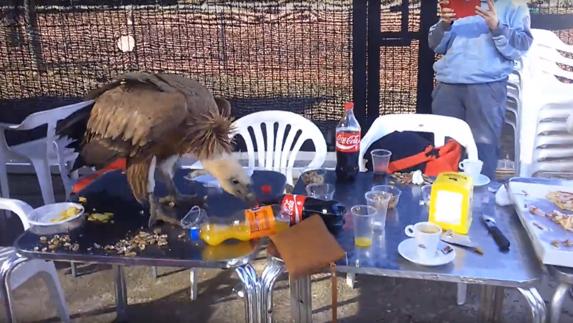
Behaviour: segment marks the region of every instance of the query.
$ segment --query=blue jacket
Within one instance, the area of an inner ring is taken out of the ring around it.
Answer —
[[[440,21],[430,28],[428,39],[430,47],[438,54],[444,54],[434,65],[437,80],[444,83],[459,84],[472,84],[493,82],[506,79],[513,69],[513,61],[517,59],[528,50],[533,39],[530,30],[530,15],[526,4],[515,4],[518,0],[496,0],[495,6],[499,22],[498,28],[491,32],[484,19],[477,15],[458,19],[451,25]],[[487,2],[482,0],[482,8],[487,8]]]

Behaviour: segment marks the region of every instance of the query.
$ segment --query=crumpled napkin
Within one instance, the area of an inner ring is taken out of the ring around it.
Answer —
[[[499,206],[507,206],[512,204],[512,201],[508,192],[505,185],[502,185],[498,190],[496,193],[495,198],[496,204]]]

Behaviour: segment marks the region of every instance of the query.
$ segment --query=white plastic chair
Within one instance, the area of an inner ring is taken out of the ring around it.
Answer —
[[[561,81],[560,78],[573,81],[573,73],[561,67],[563,65],[573,68],[573,60],[561,54],[560,52],[573,54],[573,46],[563,43],[556,34],[547,30],[533,29],[532,33],[534,37],[533,43],[528,53],[523,57],[522,82],[522,103],[520,121],[520,129],[527,129],[528,131],[520,131],[520,157],[521,163],[520,176],[532,176],[538,167],[535,160],[537,135],[537,131],[530,131],[539,127],[539,122],[548,118],[555,118],[559,113],[566,118],[571,111],[573,104],[573,84]],[[556,113],[557,109],[563,111]]]
[[[18,255],[13,247],[0,247],[0,278],[2,279],[0,289],[0,298],[3,302],[8,322],[12,322],[16,321],[11,295],[11,291],[15,289],[36,275],[40,275],[48,286],[50,297],[54,302],[61,320],[66,323],[70,321],[69,313],[62,288],[53,262],[36,259],[28,259]],[[12,199],[0,198],[0,209],[11,211],[18,215],[26,231],[30,226],[28,220],[28,214],[33,210],[31,206],[21,201]]]
[[[288,184],[293,184],[293,170],[297,155],[303,143],[308,140],[312,141],[315,148],[315,153],[314,157],[305,169],[321,168],[326,158],[327,150],[326,142],[320,130],[314,123],[300,115],[285,111],[261,111],[244,116],[233,123],[235,130],[231,137],[239,135],[243,137],[246,145],[248,156],[248,166],[250,170],[259,169],[264,169],[278,171],[286,175]],[[254,136],[252,136],[249,129],[253,132]],[[275,127],[278,129],[275,134]]]
[[[64,140],[56,139],[55,133],[57,122],[69,116],[76,111],[89,105],[93,101],[86,101],[35,113],[30,115],[21,123],[17,125],[12,124],[0,123],[0,182],[2,193],[2,197],[9,198],[9,190],[6,163],[12,159],[19,159],[24,158],[30,161],[36,173],[42,194],[43,200],[45,204],[53,203],[55,199],[53,189],[50,168],[50,163],[57,163],[65,185],[67,196],[71,190],[72,180],[67,179],[67,173],[65,164],[73,162],[77,156],[72,150],[64,148],[68,143]],[[43,125],[47,125],[47,132],[45,137],[35,140],[12,146],[8,146],[5,135],[7,130],[13,131],[30,130]]]
[[[425,114],[391,114],[378,117],[374,122],[369,130],[363,138],[360,146],[359,163],[360,171],[364,172],[367,171],[364,156],[369,147],[379,139],[395,131],[409,131],[434,133],[434,144],[436,147],[445,144],[446,137],[450,137],[465,147],[469,159],[475,160],[479,159],[477,148],[473,135],[469,126],[466,122],[460,119],[445,116]],[[467,288],[467,284],[459,283],[457,286],[457,302],[460,306],[465,303]],[[349,277],[346,281],[354,281],[354,277]]]
[[[360,171],[366,171],[366,163],[364,156],[369,147],[380,138],[395,131],[409,131],[434,133],[434,146],[440,146],[444,144],[446,137],[450,137],[465,147],[469,159],[478,160],[478,154],[477,147],[470,128],[466,122],[460,119],[445,116],[425,114],[390,114],[381,116],[376,119],[367,133],[363,138],[360,146],[359,163]]]

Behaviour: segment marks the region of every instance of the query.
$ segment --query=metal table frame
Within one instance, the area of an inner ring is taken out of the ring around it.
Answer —
[[[556,266],[547,266],[549,273],[559,281],[559,284],[554,292],[551,300],[550,309],[550,323],[558,323],[561,315],[562,307],[564,301],[567,296],[567,291],[573,287],[573,268],[569,268]]]

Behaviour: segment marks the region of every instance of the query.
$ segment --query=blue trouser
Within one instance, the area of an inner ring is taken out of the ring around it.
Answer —
[[[507,80],[503,80],[489,83],[477,84],[454,84],[438,83],[432,94],[432,110],[434,114],[456,117],[467,122],[471,129],[477,146],[479,157],[484,163],[482,173],[494,180],[500,145],[500,138],[505,115],[507,92]]]

